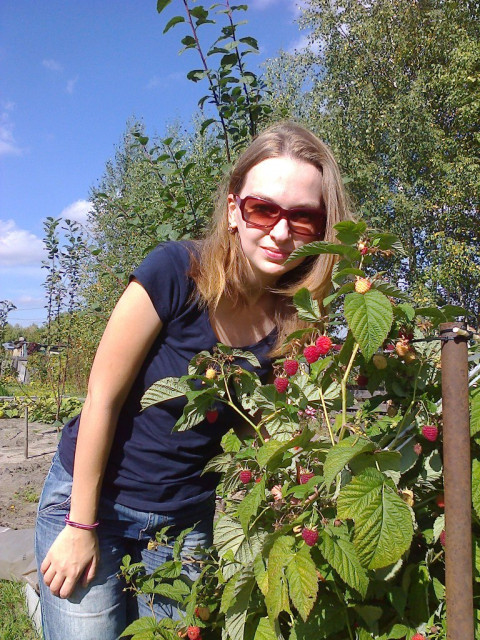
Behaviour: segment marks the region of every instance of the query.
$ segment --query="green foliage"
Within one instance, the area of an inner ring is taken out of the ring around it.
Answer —
[[[55,395],[45,396],[40,395],[32,397],[15,397],[11,400],[0,401],[0,418],[14,418],[23,417],[25,413],[25,408],[28,407],[30,421],[48,424],[54,423],[60,426],[79,413],[83,405],[83,401],[75,397],[62,397],[59,408]]]
[[[0,609],[2,613],[0,617],[0,637],[4,640],[17,640],[22,637],[25,640],[39,640],[39,637],[34,628],[26,607],[24,589],[24,585],[19,582],[0,580]]]
[[[441,425],[439,350],[434,330],[448,313],[462,312],[454,307],[427,321],[409,301],[380,292],[381,274],[374,272],[374,260],[383,261],[400,248],[395,238],[347,222],[337,226],[339,244],[312,243],[307,250],[312,253],[336,252],[344,263],[336,272],[337,308],[326,315],[313,305],[307,292],[300,292],[295,299],[299,312],[313,317],[314,333],[331,332],[346,317],[349,329],[341,350],[333,350],[310,367],[293,343],[294,354],[300,365],[296,374],[290,376],[286,394],[278,394],[273,385],[261,385],[255,374],[241,369],[242,356],[258,366],[252,356],[223,345],[195,356],[185,377],[161,380],[145,393],[144,406],[185,395],[186,405],[176,428],[182,430],[203,424],[206,410],[215,403],[224,403],[241,415],[253,434],[242,443],[229,434],[223,441],[224,452],[210,461],[206,469],[224,474],[219,490],[223,507],[215,526],[213,548],[207,551],[208,560],[200,565],[202,574],[188,593],[176,595],[184,611],[175,629],[181,632],[189,625],[206,626],[207,637],[236,639],[292,639],[318,637],[330,640],[375,638],[383,640],[413,636],[418,629],[427,630],[430,638],[444,638],[445,591],[444,554],[439,538],[446,522],[434,498],[442,491],[441,436],[433,443],[422,437],[423,424]],[[345,285],[364,275],[367,265],[373,286],[366,294],[353,293]],[[370,377],[373,395],[366,400],[355,387],[358,373]],[[159,581],[155,575],[132,581],[139,593],[148,593]],[[473,460],[473,508],[479,511],[479,465]],[[351,313],[352,300],[371,298],[383,311],[372,316],[370,303],[361,304]],[[477,391],[472,392],[472,435],[477,437]],[[253,478],[245,486],[240,479],[240,472],[248,468]],[[473,526],[475,545],[480,544],[480,529],[476,518]],[[367,240],[369,252],[358,252],[358,244]],[[379,324],[365,335],[357,327]],[[202,608],[208,607],[208,621],[199,617]],[[398,353],[392,347],[399,342],[407,347]],[[282,360],[274,366],[282,376]],[[206,369],[215,370],[215,376],[205,376]],[[146,638],[154,638],[153,631],[144,631]],[[478,444],[473,440],[473,451],[478,453]]]

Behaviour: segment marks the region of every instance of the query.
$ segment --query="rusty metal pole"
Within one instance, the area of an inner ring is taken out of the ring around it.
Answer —
[[[448,640],[474,640],[471,511],[471,469],[468,382],[467,338],[457,335],[452,329],[466,329],[465,323],[455,322],[440,324],[440,335],[450,340],[443,342],[441,355],[442,369],[443,443],[445,512],[446,611]]]
[[[28,406],[26,406],[25,409],[25,438],[24,455],[25,459],[28,459],[29,453],[29,427],[28,429],[29,421],[29,417]]]

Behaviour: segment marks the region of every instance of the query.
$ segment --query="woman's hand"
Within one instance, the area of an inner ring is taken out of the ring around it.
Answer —
[[[65,526],[52,545],[41,565],[41,570],[45,584],[49,587],[52,594],[67,599],[73,592],[77,583],[81,579],[82,586],[87,586],[95,576],[100,554],[97,535],[95,530],[86,530]]]

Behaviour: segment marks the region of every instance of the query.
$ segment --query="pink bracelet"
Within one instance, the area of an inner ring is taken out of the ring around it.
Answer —
[[[72,521],[69,517],[71,513],[67,513],[65,517],[65,521],[66,525],[72,526],[72,527],[85,530],[92,530],[99,526],[99,520],[94,523],[89,525],[87,524],[83,524]]]

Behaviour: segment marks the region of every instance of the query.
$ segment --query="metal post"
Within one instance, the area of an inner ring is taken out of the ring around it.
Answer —
[[[456,322],[440,324],[440,336],[452,339],[443,342],[441,355],[442,369],[443,443],[445,512],[446,615],[447,619],[447,640],[474,640],[471,517],[471,472],[468,379],[467,338],[455,334],[454,328],[466,329],[465,323]]]
[[[25,438],[24,455],[25,459],[28,459],[29,453],[29,430],[28,426],[29,422],[28,405],[25,408]]]

